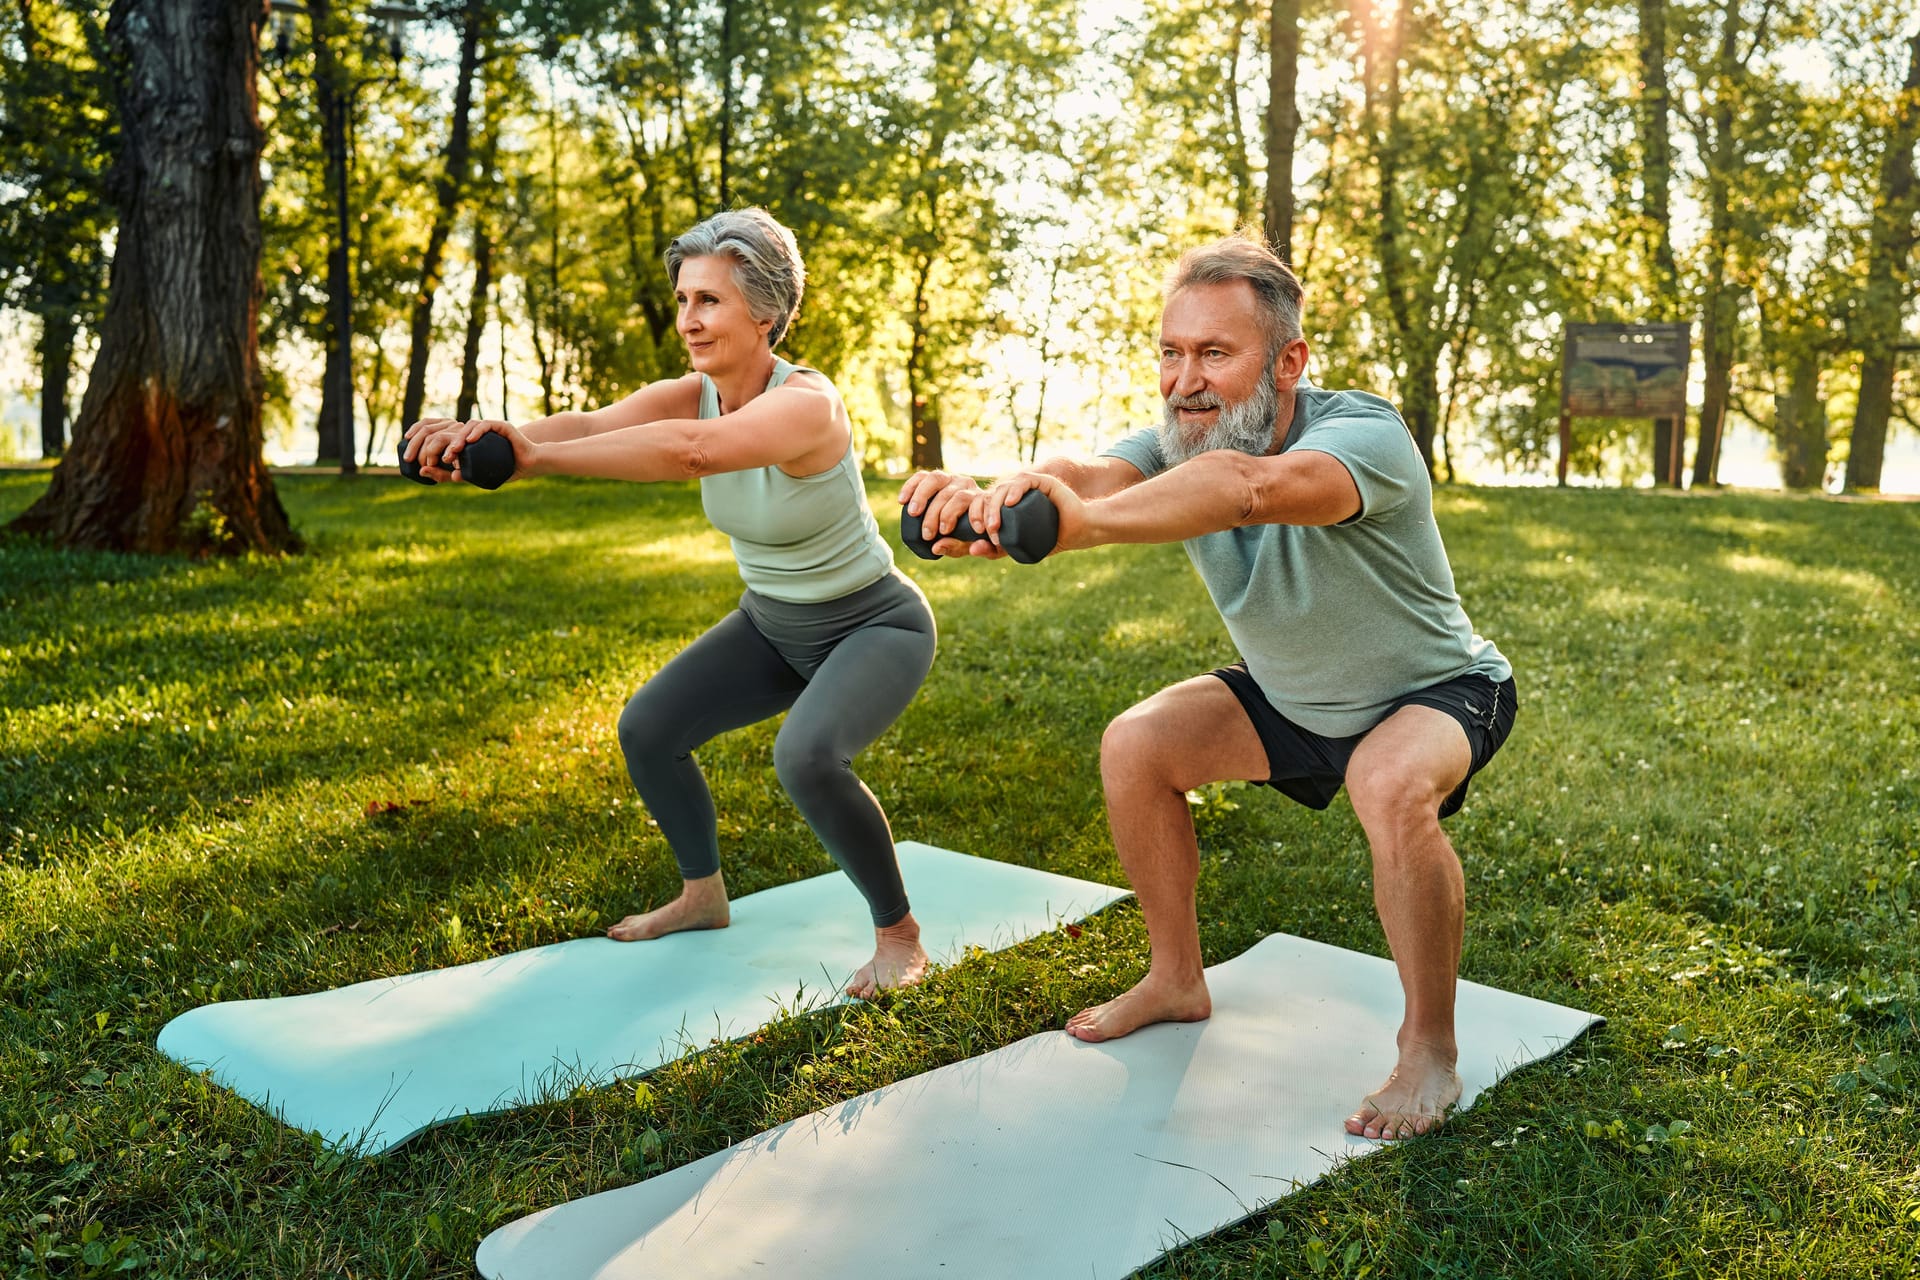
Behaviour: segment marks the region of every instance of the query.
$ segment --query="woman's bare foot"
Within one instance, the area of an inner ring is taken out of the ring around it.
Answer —
[[[617,941],[649,940],[680,931],[724,928],[730,923],[730,910],[722,875],[717,873],[697,880],[684,881],[682,894],[675,900],[650,912],[628,916],[607,930],[605,935]]]
[[[929,965],[929,958],[920,945],[920,928],[910,913],[897,924],[876,928],[876,949],[873,959],[849,979],[845,989],[849,995],[864,999],[870,998],[879,991],[911,986],[923,977]]]
[[[1438,1128],[1462,1094],[1462,1084],[1454,1068],[1453,1055],[1421,1046],[1402,1048],[1397,1066],[1383,1087],[1365,1098],[1361,1107],[1344,1122],[1348,1134],[1379,1140],[1394,1140],[1421,1136]]]
[[[1170,978],[1151,968],[1145,978],[1128,991],[1110,1001],[1081,1011],[1070,1018],[1065,1028],[1068,1034],[1083,1041],[1097,1042],[1119,1038],[1151,1023],[1200,1021],[1210,1017],[1211,1003],[1204,977],[1197,973],[1188,978]]]

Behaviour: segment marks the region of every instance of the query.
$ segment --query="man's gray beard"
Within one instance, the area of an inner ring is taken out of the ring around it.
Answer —
[[[1175,401],[1185,399],[1178,396],[1169,397],[1164,407],[1163,421],[1159,429],[1159,442],[1168,466],[1172,467],[1210,450],[1232,449],[1254,456],[1264,456],[1272,446],[1277,429],[1278,395],[1273,371],[1268,368],[1255,392],[1240,403],[1221,406],[1213,424],[1195,435],[1179,422]]]

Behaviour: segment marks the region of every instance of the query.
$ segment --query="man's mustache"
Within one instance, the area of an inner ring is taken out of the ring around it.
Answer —
[[[1222,404],[1218,397],[1211,393],[1202,393],[1192,396],[1184,396],[1176,393],[1166,397],[1166,403],[1170,408],[1186,410],[1210,410],[1222,408]]]

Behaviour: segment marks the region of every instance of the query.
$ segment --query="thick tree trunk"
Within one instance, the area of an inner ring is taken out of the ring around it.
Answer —
[[[1781,456],[1781,472],[1784,486],[1791,490],[1807,490],[1819,488],[1824,478],[1827,460],[1827,416],[1819,392],[1819,360],[1816,352],[1796,351],[1789,357],[1787,393],[1775,397],[1775,429]]]
[[[121,219],[101,340],[70,449],[43,497],[10,527],[70,546],[154,552],[284,550],[296,542],[262,459],[261,378],[258,363],[260,147],[256,86],[260,28],[266,9],[258,0],[116,0],[108,22],[109,45],[125,71],[118,79],[120,144],[113,181]]]
[[[41,389],[40,408],[42,457],[50,459],[58,458],[65,452],[68,411],[67,395],[77,328],[72,317],[63,311],[42,316],[42,327],[39,349],[41,369]]]
[[[1670,96],[1667,73],[1667,0],[1639,0],[1639,52],[1642,81],[1638,122],[1642,158],[1643,212],[1647,225],[1655,297],[1651,320],[1672,321],[1678,312],[1678,274],[1671,241],[1671,151]],[[1682,486],[1686,423],[1682,417],[1653,419],[1654,480],[1659,486]]]
[[[325,190],[330,219],[326,273],[327,313],[323,383],[317,430],[317,465],[351,464],[353,437],[353,410],[351,368],[351,335],[350,214],[346,207],[348,141],[347,95],[333,46],[332,0],[308,0],[309,29],[315,62],[314,86],[322,133],[322,146],[326,161]]]
[[[400,421],[405,426],[418,420],[424,404],[426,367],[431,343],[432,311],[441,277],[441,260],[468,177],[471,148],[471,105],[483,30],[491,13],[485,0],[468,0],[462,12],[460,57],[456,81],[449,142],[444,154],[444,168],[436,182],[436,203],[411,312],[409,360]]]
[[[1867,280],[1859,308],[1859,339],[1862,353],[1861,384],[1851,436],[1845,483],[1848,490],[1877,491],[1880,486],[1886,440],[1892,408],[1896,344],[1900,342],[1902,318],[1912,292],[1911,266],[1915,245],[1916,190],[1914,152],[1920,137],[1920,33],[1909,40],[1909,68],[1888,139],[1870,239]]]
[[[1288,262],[1293,263],[1292,242],[1295,207],[1292,174],[1299,123],[1297,100],[1301,0],[1272,0],[1269,29],[1269,105],[1266,119],[1267,181],[1263,211],[1263,232],[1268,243]]]

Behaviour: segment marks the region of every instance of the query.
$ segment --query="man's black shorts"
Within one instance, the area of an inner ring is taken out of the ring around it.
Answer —
[[[1242,661],[1209,673],[1223,681],[1241,703],[1265,747],[1272,775],[1264,783],[1308,807],[1325,810],[1341,788],[1350,757],[1366,734],[1338,737],[1319,735],[1294,724],[1270,704]],[[1472,755],[1468,775],[1440,806],[1439,817],[1448,818],[1462,806],[1472,777],[1489,762],[1508,737],[1516,713],[1515,680],[1497,684],[1483,675],[1467,674],[1402,697],[1390,706],[1387,716],[1410,704],[1431,707],[1454,717],[1466,733]]]

